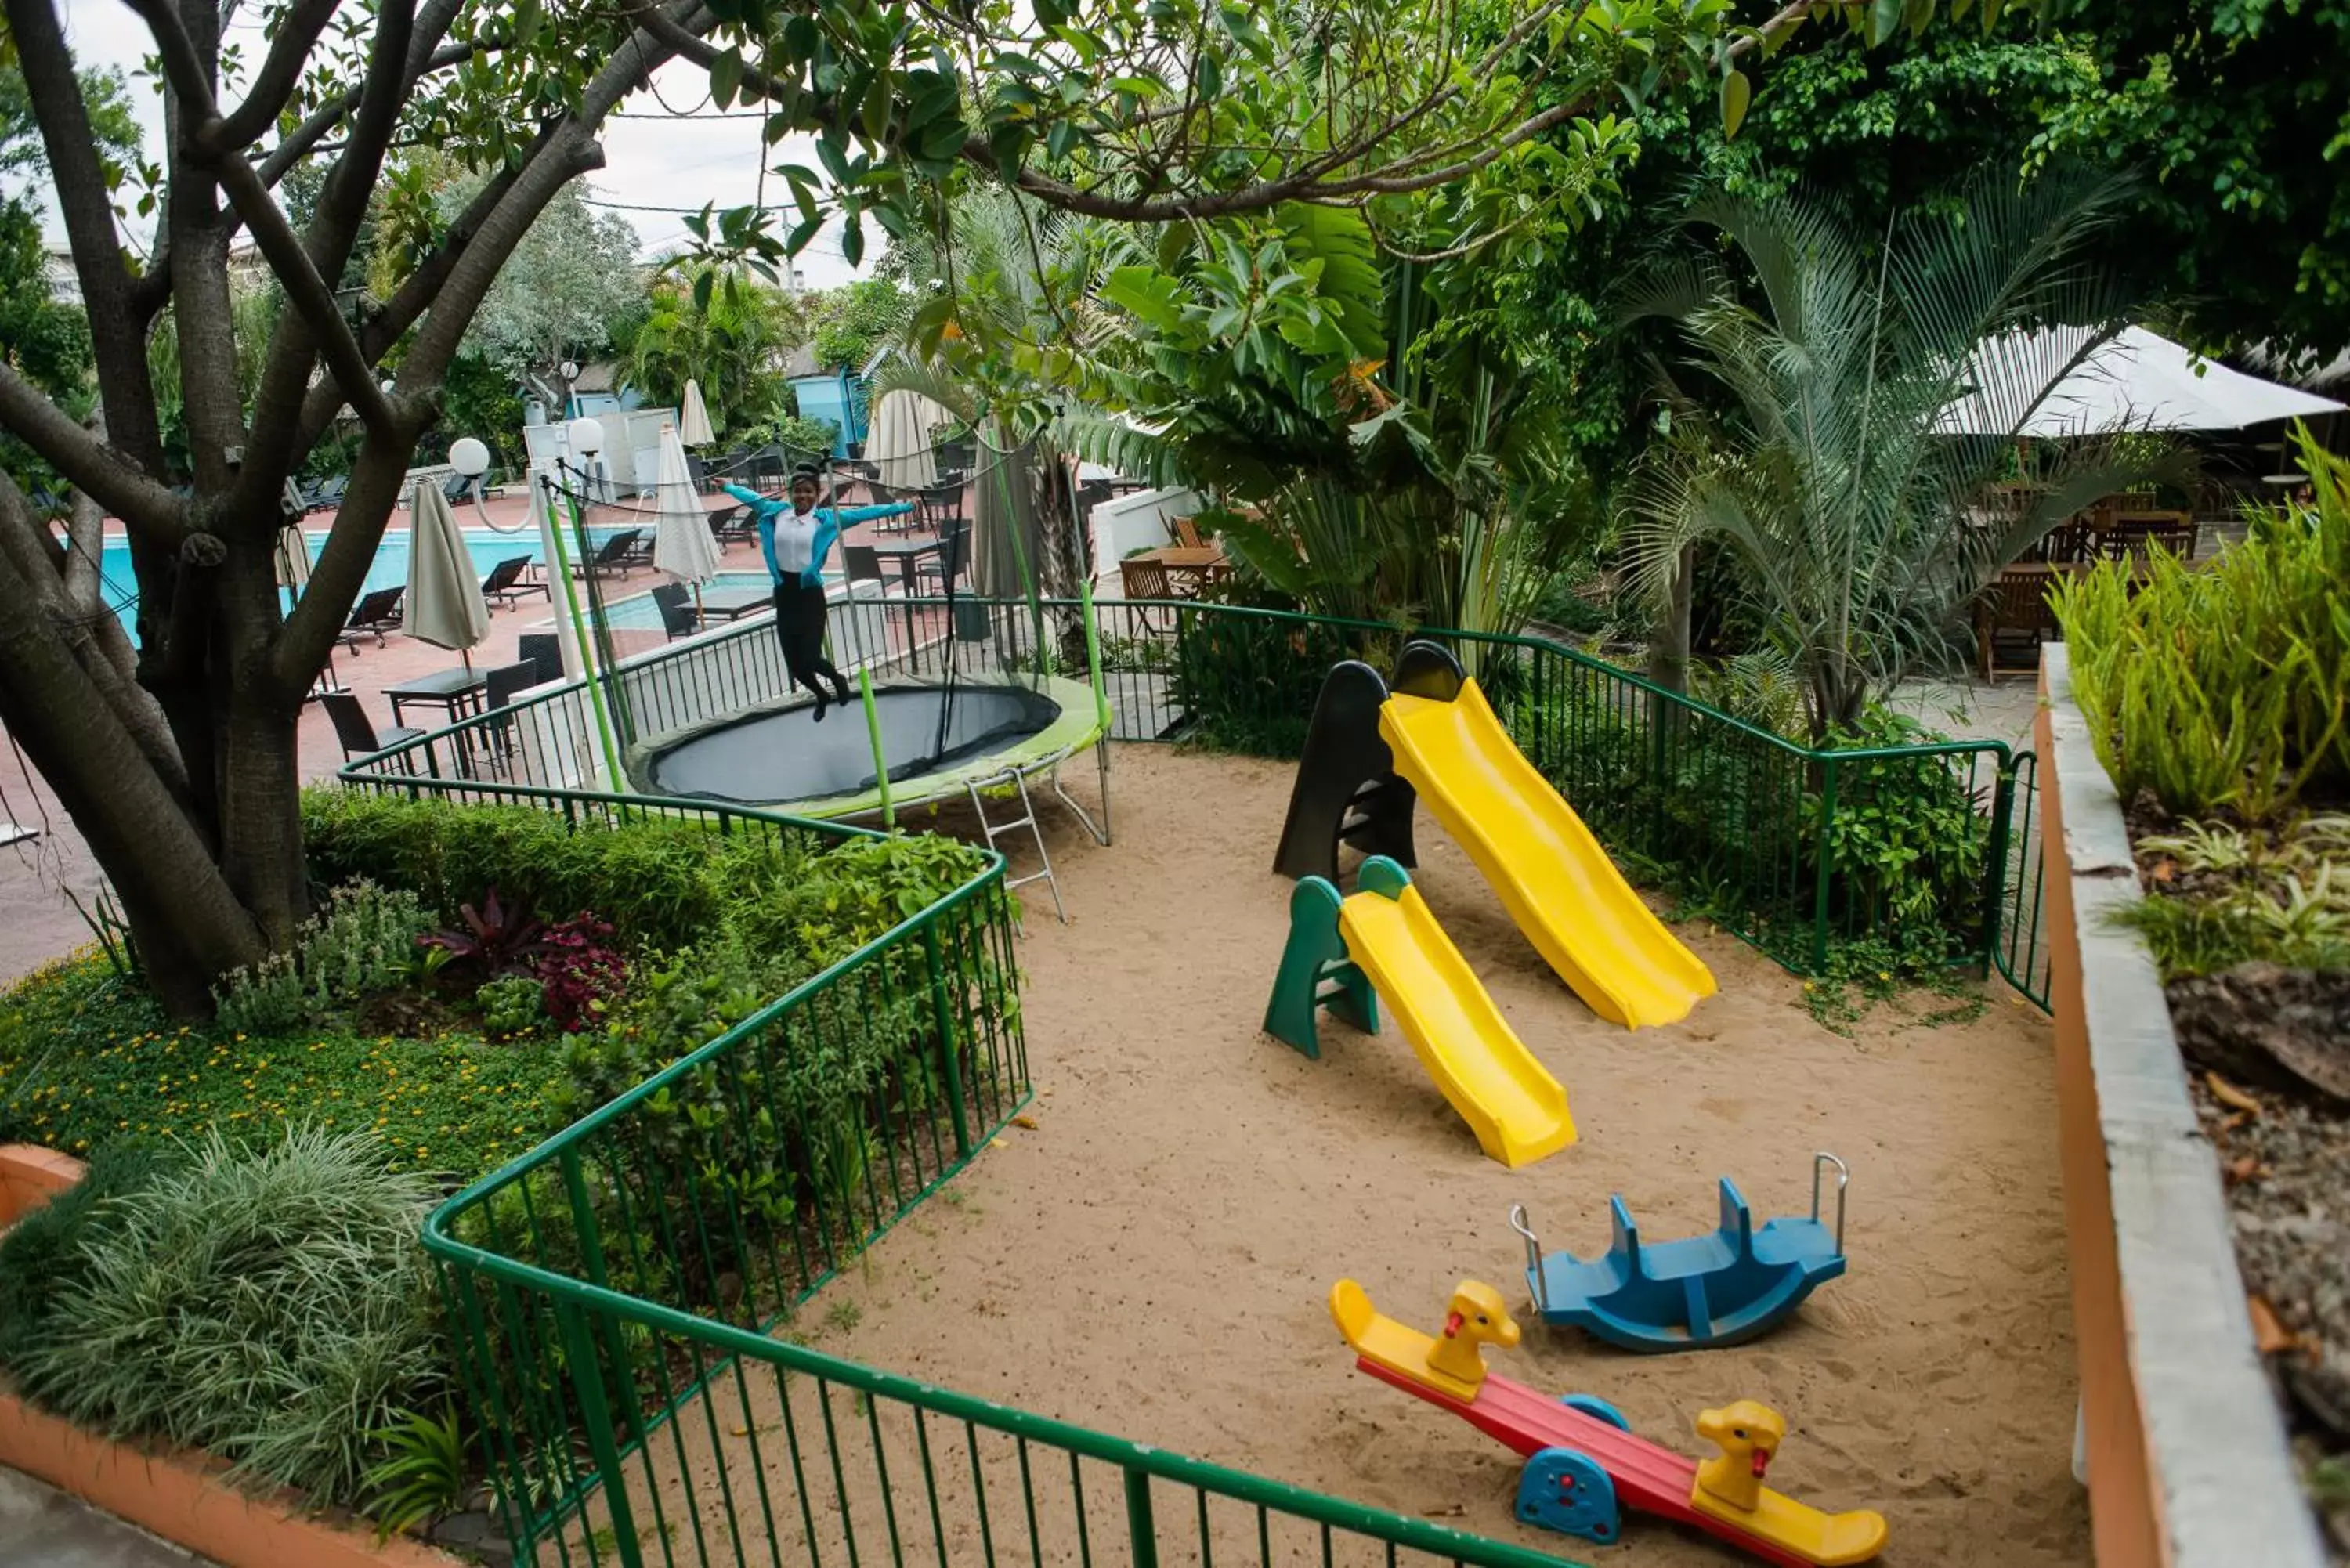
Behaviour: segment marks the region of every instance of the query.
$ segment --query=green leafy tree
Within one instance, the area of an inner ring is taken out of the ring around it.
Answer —
[[[2340,152],[2350,140],[2350,4],[2341,0],[2178,0],[2153,6],[2123,0],[2047,0],[2046,15],[2081,42],[2099,77],[2099,92],[2072,98],[2049,115],[2039,144],[2047,156],[2073,156],[2142,171],[2151,178],[2130,225],[2116,243],[2141,264],[2157,265],[2162,295],[2181,306],[2187,329],[2214,350],[2264,343],[2282,355],[2322,361],[2350,347],[2350,191],[2342,177]]]
[[[0,484],[0,718],[54,786],[120,895],[155,988],[176,1010],[204,1010],[213,979],[289,941],[307,909],[294,743],[301,701],[367,575],[417,443],[434,424],[450,367],[539,215],[604,157],[597,137],[614,107],[672,58],[705,68],[718,106],[755,105],[771,144],[811,133],[817,167],[777,166],[795,221],[743,210],[701,219],[697,244],[768,267],[837,218],[847,259],[862,260],[869,224],[908,234],[942,218],[941,182],[951,175],[1003,182],[1042,207],[1106,220],[1173,224],[1437,190],[1477,175],[1532,202],[1593,189],[1627,151],[1614,128],[1623,95],[1683,74],[1721,78],[1730,103],[1763,51],[1815,10],[1858,16],[1877,31],[1910,6],[1794,0],[1758,30],[1734,26],[1724,0],[1592,7],[1575,0],[1508,0],[1506,31],[1491,42],[1452,0],[1348,0],[1303,12],[1196,0],[1001,0],[883,13],[856,0],[384,1],[355,12],[331,0],[285,0],[249,47],[232,47],[219,8],[138,0],[173,143],[134,170],[111,157],[88,108],[56,0],[0,0],[0,53],[26,89],[88,314],[104,437],[13,366],[0,365],[0,422],[124,529],[140,592],[138,656],[88,633],[103,607],[13,482]],[[280,495],[347,410],[356,436],[348,492],[303,596],[284,616],[272,567]],[[228,257],[242,232],[285,297],[252,399],[242,398]],[[481,180],[456,213],[427,215],[394,147],[426,147]],[[186,465],[170,455],[147,339],[167,306],[174,321]],[[406,238],[373,289],[351,287],[368,233],[393,226]],[[152,246],[129,244],[118,202],[155,217]],[[546,369],[555,333],[498,335]],[[1588,130],[1555,161],[1527,151],[1560,128]],[[306,163],[324,170],[310,199],[283,186]]]
[[[592,211],[575,189],[567,187],[540,213],[492,286],[466,337],[466,348],[528,389],[553,419],[564,417],[573,385],[561,368],[567,363],[582,363],[609,349],[617,329],[640,305],[646,290],[636,262],[637,236],[619,214]],[[463,210],[467,196],[463,187],[443,199],[450,208]]]
[[[775,409],[786,390],[781,370],[785,354],[806,339],[807,330],[798,301],[744,268],[705,267],[661,277],[652,287],[644,318],[633,327],[625,353],[628,379],[653,403],[679,405],[688,380],[697,381],[715,433],[739,438]]]
[[[1773,649],[1796,669],[1814,739],[1856,724],[1871,695],[1891,686],[1918,658],[1940,653],[1960,609],[1994,573],[2060,519],[2147,476],[2144,462],[2080,442],[2015,517],[1981,524],[1979,504],[2012,459],[2022,428],[2064,376],[2128,321],[2133,296],[2120,275],[2093,264],[2092,251],[2122,213],[2126,186],[2077,171],[2053,171],[2021,189],[2000,173],[1983,176],[1955,212],[1900,219],[1884,244],[1832,202],[1801,194],[1765,200],[1715,195],[1697,202],[1687,222],[1713,232],[1742,274],[1710,254],[1660,270],[1630,308],[1672,323],[1704,403],[1684,395],[1671,437],[1654,448],[1630,493],[1629,556],[1641,578],[1661,598],[1670,596],[1695,545],[1718,544]],[[2086,326],[2070,356],[2038,351],[2026,329],[2051,320]],[[1986,430],[1957,430],[1945,411],[1975,389]]]
[[[815,296],[807,312],[812,333],[811,348],[817,364],[824,369],[860,372],[878,349],[893,340],[906,323],[910,307],[906,295],[892,278],[884,277],[860,281]]]

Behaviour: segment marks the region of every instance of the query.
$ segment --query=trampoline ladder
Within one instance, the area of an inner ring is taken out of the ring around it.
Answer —
[[[1041,869],[1024,876],[1006,878],[1003,887],[1007,892],[1040,879],[1046,882],[1054,899],[1057,919],[1066,924],[1066,913],[1024,775],[1017,768],[1008,768],[1002,774],[967,782],[966,788],[985,837],[993,849],[1001,836],[1027,829],[1039,855]],[[997,825],[989,821],[983,791],[999,786],[1017,793],[1022,815]]]

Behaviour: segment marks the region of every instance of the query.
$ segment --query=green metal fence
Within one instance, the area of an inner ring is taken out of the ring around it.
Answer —
[[[1870,953],[1912,964],[1946,961],[2002,973],[2044,1007],[2046,955],[2038,932],[2040,872],[2032,763],[1995,741],[1825,750],[1802,745],[1546,639],[1426,630],[1191,601],[1107,601],[1094,604],[1113,738],[1135,742],[1182,739],[1256,755],[1295,757],[1328,666],[1348,657],[1386,668],[1409,635],[1446,641],[1480,680],[1518,744],[1635,875],[1711,917],[1800,974],[1823,973],[1843,942],[1867,940]],[[1088,674],[1081,608],[1075,601],[889,600],[834,627],[858,628],[842,660],[889,679],[983,680]],[[492,776],[560,789],[578,786],[593,770],[589,709],[575,683],[430,735],[360,764],[366,775]],[[787,689],[770,628],[753,623],[633,659],[616,676],[650,734],[784,695]]]
[[[423,1238],[442,1273],[445,1316],[508,1538],[524,1562],[677,1565],[984,1563],[1272,1564],[1444,1563],[1495,1568],[1558,1568],[1562,1560],[1217,1467],[834,1358],[775,1336],[813,1293],[983,1148],[1030,1095],[1003,863],[993,856],[983,873],[434,1211]],[[580,830],[644,817],[702,820],[715,832],[863,836],[860,831],[715,806],[359,767],[344,775],[355,787],[558,810]]]

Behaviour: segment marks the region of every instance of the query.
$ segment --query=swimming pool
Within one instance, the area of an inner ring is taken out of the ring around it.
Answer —
[[[476,576],[484,576],[502,560],[525,555],[536,563],[543,562],[542,537],[538,527],[526,525],[510,534],[479,526],[461,529]],[[136,641],[133,611],[139,597],[127,539],[112,535],[105,540],[100,563],[104,594]],[[403,585],[409,574],[410,535],[404,528],[385,533],[363,584],[361,593]],[[327,530],[305,530],[314,562],[326,545]],[[619,529],[616,526],[588,529],[592,544],[599,546]],[[656,610],[646,624],[658,627],[660,623]],[[764,581],[763,573],[750,580]]]
[[[660,630],[664,623],[660,610],[640,578],[635,587],[606,584],[604,590],[607,595],[624,594],[628,597],[607,597],[605,607],[607,625],[617,629]],[[765,570],[721,572],[702,587],[705,592],[770,588],[772,580]],[[827,582],[837,580],[836,573],[827,572]]]

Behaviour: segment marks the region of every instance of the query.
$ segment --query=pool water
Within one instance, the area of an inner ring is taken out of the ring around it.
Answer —
[[[497,562],[525,555],[537,564],[543,561],[543,539],[537,526],[525,526],[512,535],[473,526],[460,530],[477,576],[486,576]],[[100,562],[104,597],[115,609],[136,641],[133,610],[139,597],[127,539],[113,535],[105,541]],[[362,593],[399,586],[408,580],[411,537],[405,529],[387,532],[380,544],[363,584]],[[328,535],[324,530],[305,531],[314,562],[325,545]],[[614,527],[588,529],[590,540],[598,546],[620,529]],[[660,623],[656,610],[648,624],[658,627]],[[764,573],[751,580],[764,581]],[[649,599],[644,608],[653,610]]]
[[[602,590],[608,595],[625,593],[628,597],[608,597],[605,603],[606,624],[616,629],[660,630],[665,624],[658,606],[650,597],[642,579],[636,579],[635,587],[607,583]],[[773,581],[764,570],[721,572],[702,587],[710,592],[768,588]],[[588,612],[583,596],[581,609],[583,616]]]

